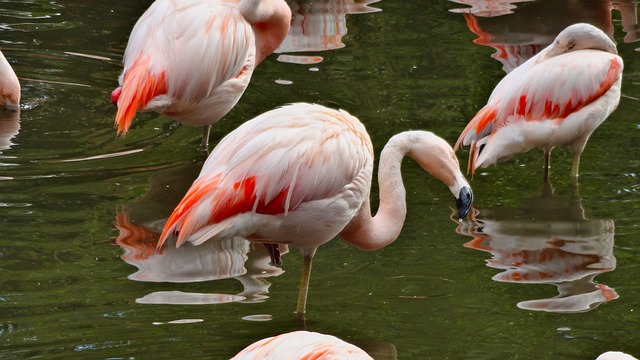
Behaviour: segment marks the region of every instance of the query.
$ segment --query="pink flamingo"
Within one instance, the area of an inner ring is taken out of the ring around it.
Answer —
[[[156,0],[134,26],[124,54],[124,70],[119,79],[120,86],[111,93],[111,100],[118,108],[115,120],[119,134],[125,135],[137,111],[155,111],[187,125],[203,127],[202,147],[207,148],[210,125],[218,121],[234,107],[247,87],[255,67],[278,47],[287,35],[291,19],[291,11],[284,0]]]
[[[542,148],[544,155],[544,179],[548,181],[548,173],[550,152],[556,146],[567,144],[573,156],[571,172],[573,181],[577,182],[580,156],[590,135],[617,107],[620,97],[621,76],[624,62],[617,54],[616,46],[606,34],[592,25],[580,23],[569,26],[556,37],[552,44],[505,76],[494,89],[487,103],[469,123],[461,134],[454,147],[456,151],[461,145],[471,145],[468,167],[473,172],[480,167],[485,167],[536,147]]]
[[[405,192],[400,171],[401,159],[406,155],[413,158],[427,171],[447,185],[457,200],[459,218],[464,218],[471,207],[472,192],[460,169],[453,150],[444,140],[429,132],[419,131],[404,132],[391,138],[382,152],[378,172],[380,203],[377,214],[372,218],[369,202],[373,165],[373,146],[362,123],[348,113],[312,104],[296,103],[267,112],[243,124],[224,138],[208,157],[199,176],[170,216],[160,237],[158,248],[171,236],[177,236],[176,247],[188,241],[197,245],[209,240],[218,241],[237,236],[266,244],[274,264],[281,264],[278,244],[293,244],[301,250],[304,260],[297,310],[298,317],[304,318],[312,259],[318,247],[338,235],[348,242],[364,250],[375,250],[390,244],[399,236],[406,214]]]
[[[292,360],[307,359],[330,360],[340,360],[344,359],[355,360],[374,360],[365,351],[336,337],[315,332],[303,331],[295,331],[263,339],[251,344],[236,355],[230,360]]]
[[[622,352],[616,351],[608,351],[596,357],[596,360],[637,360],[636,358],[628,354]]]
[[[19,81],[14,71],[2,53],[0,51],[0,106],[10,110],[19,110],[21,90]]]

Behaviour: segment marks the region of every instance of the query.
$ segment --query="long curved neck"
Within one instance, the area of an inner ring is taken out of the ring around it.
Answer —
[[[341,232],[340,237],[352,244],[364,250],[374,250],[379,249],[395,241],[399,235],[406,217],[406,193],[401,174],[401,163],[404,156],[411,152],[410,137],[397,135],[391,138],[380,154],[378,174],[379,190],[379,207],[375,216],[371,215],[370,201],[368,195],[359,212],[345,229]]]

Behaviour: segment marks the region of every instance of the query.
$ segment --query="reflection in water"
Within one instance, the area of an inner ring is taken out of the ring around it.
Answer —
[[[290,31],[284,41],[274,53],[299,52],[313,52],[338,49],[345,46],[341,39],[347,34],[346,14],[360,14],[376,12],[382,10],[368,6],[381,0],[320,0],[316,1],[304,0],[289,0],[288,3],[292,11],[292,19]],[[280,55],[278,59],[283,62],[310,64],[321,62],[323,57],[315,56],[304,56]]]
[[[12,141],[15,136],[19,133],[20,127],[20,111],[13,111],[0,109],[0,167],[7,166],[12,166],[16,164],[4,163],[3,160],[14,158],[11,156],[3,155],[3,151],[10,149],[14,144]],[[11,179],[11,177],[7,177],[0,175],[0,180],[4,180]]]
[[[4,21],[0,25],[0,29],[7,31],[38,32],[44,32],[54,30],[73,28],[76,24],[60,19],[64,6],[55,1],[33,1],[25,2],[13,1],[19,5],[19,9],[9,9],[10,1],[3,1],[3,7],[0,12],[3,17],[11,19],[8,21]]]
[[[120,233],[115,242],[125,250],[122,259],[139,269],[127,277],[131,280],[153,282],[169,282],[173,283],[196,282],[234,278],[242,283],[244,290],[238,294],[214,294],[188,293],[177,291],[166,291],[154,292],[135,301],[141,303],[184,304],[216,304],[232,302],[258,302],[266,299],[270,283],[263,278],[282,275],[283,270],[270,264],[270,257],[265,247],[260,244],[252,244],[243,238],[233,238],[218,242],[209,241],[197,246],[187,243],[178,248],[173,243],[161,249],[156,249],[159,236],[166,220],[189,187],[197,175],[198,166],[186,166],[154,173],[151,177],[149,190],[145,196],[133,203],[127,205],[117,215],[116,225]],[[288,251],[284,246],[282,255]]]
[[[461,0],[450,0],[452,2],[469,6],[465,8],[450,10],[454,12],[468,13],[483,17],[494,17],[503,15],[512,14],[516,8],[515,3],[530,2],[536,0]]]
[[[463,246],[491,253],[492,258],[486,262],[488,267],[505,270],[494,276],[493,280],[500,282],[531,284],[551,284],[556,286],[559,293],[556,297],[518,302],[517,306],[522,309],[553,312],[585,312],[604,302],[618,298],[614,289],[594,281],[596,275],[614,270],[616,266],[616,260],[613,255],[614,233],[614,221],[609,219],[588,219],[581,204],[581,199],[577,192],[568,198],[554,195],[550,186],[544,186],[541,195],[524,199],[521,206],[515,208],[505,207],[477,210],[467,225],[460,225],[457,232],[475,238]]]
[[[629,0],[615,2],[609,1],[578,0],[569,2],[552,0],[515,0],[507,1],[485,0],[449,0],[453,2],[467,5],[471,7],[450,10],[454,12],[461,13],[465,16],[469,30],[479,36],[473,43],[491,47],[497,51],[491,56],[503,64],[503,70],[508,73],[550,44],[560,31],[573,23],[586,22],[598,27],[613,38],[612,10],[617,10],[621,13],[623,30],[626,34],[624,42],[632,42],[640,40],[640,30],[637,19],[637,2]]]
[[[7,150],[12,146],[15,145],[11,140],[19,133],[20,127],[20,111],[16,111],[6,110],[0,109],[0,154],[2,154],[2,151]],[[3,158],[7,158],[0,155],[0,159]]]

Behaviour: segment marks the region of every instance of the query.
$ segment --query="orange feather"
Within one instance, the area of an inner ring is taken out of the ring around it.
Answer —
[[[251,176],[233,184],[233,191],[214,191],[219,189],[222,176],[218,174],[215,178],[204,181],[196,181],[179,204],[167,222],[158,244],[159,249],[170,234],[166,233],[170,229],[186,228],[191,232],[196,231],[207,225],[218,223],[233,216],[250,211],[255,208],[255,213],[274,215],[283,213],[287,210],[286,205],[289,187],[284,188],[274,198],[267,202],[264,198],[258,199],[256,192],[256,176]],[[197,204],[213,193],[224,193],[223,198],[214,198],[207,200],[215,203],[207,222],[203,224],[193,224],[194,218],[187,215]],[[179,236],[177,244],[182,244],[185,240],[183,236]]]
[[[164,71],[157,75],[151,73],[149,66],[151,59],[147,57],[137,59],[125,75],[123,81],[122,91],[118,99],[118,110],[116,115],[115,122],[118,128],[118,134],[124,136],[128,130],[132,120],[138,110],[143,109],[154,97],[167,93]]]

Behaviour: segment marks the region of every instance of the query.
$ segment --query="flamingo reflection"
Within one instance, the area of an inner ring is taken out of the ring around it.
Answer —
[[[232,302],[258,302],[266,300],[270,284],[265,278],[279,276],[284,270],[270,264],[270,256],[266,249],[260,244],[255,245],[244,239],[238,237],[215,242],[210,241],[198,246],[186,244],[177,249],[174,245],[157,250],[157,243],[166,219],[189,187],[199,170],[197,166],[186,166],[159,172],[151,176],[149,191],[141,199],[125,206],[117,213],[116,226],[120,232],[115,241],[125,251],[121,258],[138,269],[135,273],[128,275],[129,279],[137,281],[178,283],[210,281],[234,278],[243,285],[243,291],[237,294],[188,293],[177,291],[162,291],[151,293],[135,301],[141,303],[186,304],[216,304]],[[285,246],[281,254],[285,254],[289,251]]]
[[[377,12],[382,10],[368,5],[381,1],[379,0],[321,0],[317,1],[303,0],[288,0],[292,13],[292,21],[288,35],[275,53],[308,52],[315,52],[342,48],[346,45],[341,40],[347,34],[346,15],[353,14],[363,14]],[[322,57],[316,56],[302,56],[281,54],[277,59],[283,62],[311,64],[323,61]]]
[[[19,133],[20,127],[20,111],[6,110],[0,109],[0,155],[2,151],[10,149],[14,144],[11,140]]]
[[[637,2],[629,0],[617,1],[600,1],[580,0],[568,2],[551,0],[509,0],[505,1],[489,0],[451,0],[450,1],[469,6],[450,10],[456,13],[461,13],[465,17],[469,30],[478,36],[474,43],[484,46],[492,47],[497,51],[491,56],[503,64],[503,70],[508,73],[533,56],[552,42],[557,34],[569,25],[582,22],[591,24],[603,30],[609,37],[613,38],[612,9],[621,12],[623,30],[625,34],[624,42],[632,42],[640,40],[640,30],[637,19]]]
[[[517,304],[519,308],[529,310],[569,313],[589,311],[602,303],[618,298],[615,290],[594,280],[598,274],[615,270],[616,260],[613,255],[614,233],[614,220],[587,218],[577,191],[568,197],[554,195],[551,186],[546,184],[540,195],[524,199],[519,207],[499,207],[475,211],[468,224],[458,226],[458,232],[475,238],[466,243],[465,247],[490,253],[492,257],[487,262],[488,267],[503,270],[491,279],[500,282],[528,284],[551,284],[557,287],[558,295],[550,298],[522,301]]]
[[[10,149],[14,145],[13,138],[19,133],[20,127],[20,110],[14,111],[10,110],[0,109],[0,167],[5,166],[12,166],[15,164],[8,163],[4,163],[3,160],[14,158],[11,156],[2,154],[4,151]],[[6,178],[0,175],[0,179],[4,179]]]

